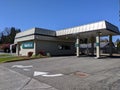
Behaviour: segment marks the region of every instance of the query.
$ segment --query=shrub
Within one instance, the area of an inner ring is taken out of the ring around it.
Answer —
[[[31,57],[33,54],[33,52],[28,52],[28,57]]]
[[[45,54],[45,52],[41,50],[40,52],[39,50],[39,55],[40,55],[44,56]]]

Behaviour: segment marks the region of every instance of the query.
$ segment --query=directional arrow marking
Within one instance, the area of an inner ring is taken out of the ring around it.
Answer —
[[[29,68],[34,66],[31,65],[25,66],[21,65],[13,65],[12,68]]]
[[[35,71],[34,74],[34,76],[38,76],[49,77],[54,77],[63,76],[63,74],[49,74],[51,75],[47,74],[50,72],[43,72]]]
[[[25,71],[30,71],[30,69],[22,69]]]
[[[45,75],[49,74],[47,73],[49,72],[43,72],[35,71],[34,74],[34,76]]]
[[[54,74],[52,75],[43,75],[41,76],[48,77],[54,77],[63,76],[63,74]]]

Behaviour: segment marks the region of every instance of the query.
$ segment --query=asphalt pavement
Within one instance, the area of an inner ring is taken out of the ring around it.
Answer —
[[[109,58],[96,59],[93,57],[78,57],[80,58],[73,56],[67,56],[63,57],[56,57],[46,58],[31,60],[15,62],[5,63],[0,65],[0,90],[120,90],[120,58]]]

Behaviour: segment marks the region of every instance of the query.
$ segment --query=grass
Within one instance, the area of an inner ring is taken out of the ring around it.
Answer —
[[[0,54],[0,57],[8,56],[12,56],[9,54]]]
[[[26,57],[14,56],[10,56],[12,57],[6,57],[0,58],[0,63],[10,62],[14,61],[27,60],[31,58]]]
[[[0,57],[0,63],[10,62],[19,61],[27,60],[34,59],[45,58],[47,56],[34,56],[30,57],[24,56],[13,56],[9,54],[1,54]],[[1,56],[2,56],[2,57],[1,58]]]

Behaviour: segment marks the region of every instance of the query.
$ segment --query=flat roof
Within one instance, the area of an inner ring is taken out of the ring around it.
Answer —
[[[56,31],[46,29],[40,28],[34,28],[27,30],[23,32],[18,33],[15,38],[16,39],[17,39],[33,35],[49,36],[56,37],[56,36],[59,37],[69,36],[72,37],[76,35],[78,35],[84,38],[84,37],[95,36],[96,36],[98,32],[100,32],[103,34],[100,36],[115,35],[120,35],[120,33],[118,27],[104,20],[105,21],[101,21],[97,22],[84,25],[74,27],[60,30]]]
[[[49,36],[56,36],[56,31],[46,29],[40,28],[35,28],[37,27],[31,29],[18,33],[17,33],[15,38],[18,38],[32,35],[43,35],[46,36],[44,35]]]
[[[96,32],[94,33],[99,32],[103,33],[103,36],[106,35],[110,34],[115,35],[116,35],[120,34],[118,27],[104,20],[105,21],[101,21],[89,24],[79,26],[65,29],[60,30],[56,31],[56,36],[60,36],[74,34],[78,34],[82,33],[86,32],[84,33],[88,32],[92,32],[94,34],[93,32]]]

